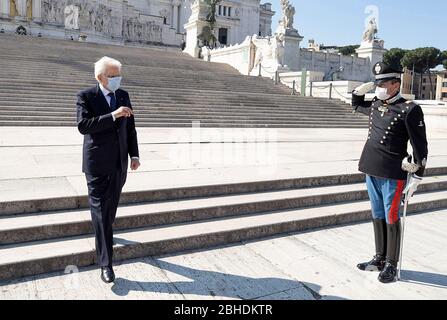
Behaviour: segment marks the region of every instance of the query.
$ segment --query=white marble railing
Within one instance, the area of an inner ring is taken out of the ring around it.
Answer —
[[[202,55],[204,60],[207,61],[221,63],[225,63],[233,67],[238,70],[241,74],[248,75],[253,67],[253,47],[250,36],[248,36],[243,43],[239,44],[231,45],[227,47],[212,49],[211,50],[205,47],[202,48]]]

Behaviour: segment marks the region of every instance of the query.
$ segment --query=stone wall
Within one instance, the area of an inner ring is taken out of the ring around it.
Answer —
[[[343,80],[360,81],[365,82],[369,80],[371,70],[370,61],[366,58],[360,58],[353,56],[346,56],[336,53],[316,52],[311,50],[301,49],[300,56],[300,70],[306,69],[307,70],[322,72],[327,76],[334,71],[340,70],[340,66],[343,70],[334,74],[334,80]]]

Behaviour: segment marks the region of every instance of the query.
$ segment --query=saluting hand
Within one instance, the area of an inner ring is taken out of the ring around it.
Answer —
[[[365,94],[375,88],[375,83],[373,82],[369,82],[364,84],[363,84],[355,89],[353,93],[354,94],[358,96],[362,96],[367,95]]]

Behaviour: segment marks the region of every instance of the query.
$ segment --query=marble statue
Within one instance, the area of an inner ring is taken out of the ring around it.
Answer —
[[[259,37],[255,36],[251,39],[255,47],[255,56],[253,69],[258,69],[261,64],[263,68],[269,72],[274,72],[279,68],[284,66],[284,57],[285,53],[284,40],[284,34],[276,34],[275,36],[267,37]]]
[[[281,21],[285,29],[293,29],[294,18],[295,12],[296,14],[295,7],[290,4],[289,0],[281,0],[282,19]]]
[[[373,17],[369,20],[368,25],[363,35],[363,42],[367,42],[370,43],[374,42],[376,34],[378,33],[378,29],[376,21],[374,17]]]
[[[75,29],[75,30],[79,29],[79,7],[72,5],[70,5],[65,8],[64,12],[65,16],[65,28],[68,29]]]
[[[276,60],[277,65],[282,66],[284,66],[284,56],[285,52],[284,43],[284,35],[282,34],[277,34],[277,35],[271,38],[271,42],[272,54],[274,60]]]

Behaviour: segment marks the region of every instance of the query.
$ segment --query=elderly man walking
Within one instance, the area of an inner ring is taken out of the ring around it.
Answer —
[[[101,266],[101,279],[108,284],[115,280],[115,275],[112,267],[113,249],[113,226],[121,193],[127,177],[128,156],[132,157],[130,167],[133,171],[140,167],[137,137],[133,112],[128,92],[120,89],[122,64],[118,61],[108,57],[104,57],[95,63],[95,77],[98,83],[94,87],[81,91],[77,95],[77,124],[79,132],[84,136],[82,169],[86,176],[91,214],[96,240],[97,263]]]

